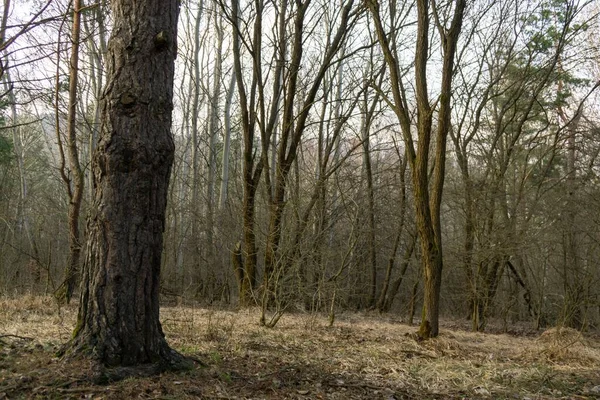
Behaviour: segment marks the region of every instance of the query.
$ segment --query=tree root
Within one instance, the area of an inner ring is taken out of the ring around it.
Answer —
[[[172,349],[173,356],[170,360],[132,366],[114,366],[116,367],[107,366],[99,362],[93,376],[93,382],[96,384],[107,384],[117,382],[129,378],[144,378],[157,375],[167,371],[185,371],[193,369],[198,360],[185,357]]]
[[[92,369],[90,379],[94,384],[107,384],[120,381],[129,378],[140,378],[153,376],[168,371],[185,371],[193,369],[196,365],[205,366],[207,365],[195,357],[187,357],[168,347],[161,351],[157,361],[142,363],[135,365],[110,365],[103,356],[102,352],[98,353],[96,348],[84,342],[75,343],[71,341],[63,346],[57,353],[57,356],[61,358],[63,362],[68,362],[79,359],[89,359],[92,363]]]

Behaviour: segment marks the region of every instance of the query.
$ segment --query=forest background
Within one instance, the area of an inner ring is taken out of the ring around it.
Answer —
[[[519,321],[539,328],[558,325],[595,330],[600,322],[599,117],[597,86],[600,79],[598,4],[592,1],[482,1],[432,3],[430,24],[423,30],[417,17],[417,3],[244,1],[182,1],[179,21],[173,127],[176,149],[169,190],[161,276],[161,294],[165,300],[224,305],[261,305],[260,323],[273,327],[287,310],[325,311],[332,322],[340,310],[376,310],[402,316],[406,321],[427,320],[432,309],[449,318],[469,318],[472,330],[483,331],[490,320],[500,321],[506,330]],[[75,29],[72,2],[4,1],[0,33],[2,91],[0,101],[0,289],[1,295],[52,294],[61,301],[69,301],[78,288],[82,249],[93,191],[90,163],[97,142],[108,39],[112,24],[106,1],[77,5],[80,27]],[[424,226],[424,203],[434,218]]]

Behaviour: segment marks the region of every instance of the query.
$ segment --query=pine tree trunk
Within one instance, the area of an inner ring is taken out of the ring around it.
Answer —
[[[99,142],[92,164],[94,179],[94,202],[88,222],[88,237],[78,320],[68,352],[91,354],[105,364],[125,366],[149,363],[168,366],[182,358],[166,344],[159,318],[159,284],[167,192],[174,152],[171,122],[176,31],[178,12],[178,0],[112,0],[114,23],[113,33],[108,47],[107,66],[107,82],[102,101],[102,118]]]

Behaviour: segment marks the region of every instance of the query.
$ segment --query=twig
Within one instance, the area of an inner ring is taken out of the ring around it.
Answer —
[[[335,382],[328,382],[327,385],[333,387],[353,387],[369,389],[376,390],[383,390],[387,389],[391,390],[395,392],[395,390],[388,387],[386,387],[378,386],[373,384],[356,382],[339,383]]]
[[[59,390],[74,390],[78,388],[68,388],[72,385],[78,383],[85,383],[85,381],[80,379],[74,379],[61,383],[55,384],[54,386],[59,388]]]
[[[61,393],[77,393],[96,392],[105,392],[107,388],[103,388],[83,387],[80,387],[76,388],[62,388],[56,389]]]
[[[32,341],[35,339],[33,338],[16,335],[10,334],[2,334],[4,335],[0,335],[0,339],[3,338],[10,338],[8,337],[16,338],[22,340],[28,341]]]

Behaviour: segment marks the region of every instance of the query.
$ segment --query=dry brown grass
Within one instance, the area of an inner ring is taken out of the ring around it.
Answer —
[[[439,398],[552,399],[600,398],[600,342],[574,331],[552,330],[535,337],[520,337],[474,333],[443,328],[439,338],[424,342],[412,340],[415,328],[373,315],[355,314],[341,315],[333,327],[328,327],[326,318],[312,314],[286,314],[274,330],[258,326],[258,310],[219,311],[195,307],[165,307],[161,310],[164,330],[171,345],[183,353],[202,359],[208,366],[181,373],[167,373],[157,377],[129,379],[106,386],[95,385],[89,379],[91,366],[82,361],[74,365],[67,365],[53,356],[54,351],[69,338],[76,312],[75,305],[59,310],[49,298],[25,297],[17,299],[0,299],[0,397],[19,398],[250,398],[413,399]]]

